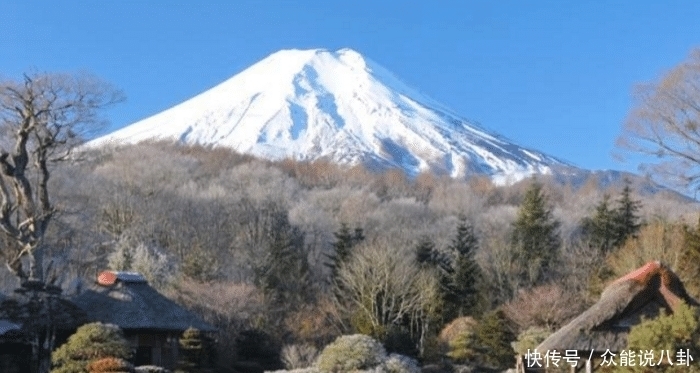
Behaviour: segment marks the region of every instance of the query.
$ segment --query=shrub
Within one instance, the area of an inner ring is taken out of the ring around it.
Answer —
[[[639,324],[631,328],[628,338],[628,349],[633,351],[640,350],[669,351],[671,361],[676,365],[670,365],[663,363],[655,366],[655,371],[664,372],[700,372],[699,368],[691,361],[690,367],[678,363],[677,352],[683,351],[695,359],[700,355],[700,322],[697,308],[682,304],[678,305],[673,314],[662,314],[656,318],[644,320]],[[629,371],[644,371],[642,366],[637,368],[629,368]]]
[[[513,344],[514,349],[517,353],[522,355],[527,353],[528,350],[533,350],[551,334],[551,331],[545,328],[541,327],[534,326],[529,328],[524,331],[518,336],[518,340]]]
[[[127,361],[123,359],[111,357],[103,358],[102,359],[94,360],[86,366],[89,373],[129,373],[133,372],[133,366]]]
[[[315,346],[308,344],[295,344],[293,345],[287,345],[282,348],[281,355],[282,360],[286,368],[291,370],[308,368],[312,366],[318,356],[319,352]]]
[[[466,334],[473,333],[477,325],[477,321],[472,317],[466,316],[464,317],[456,318],[444,327],[440,332],[437,340],[438,344],[437,348],[440,355],[447,355],[452,347],[457,343],[456,339],[461,336]],[[459,357],[450,356],[456,359],[459,359]]]
[[[285,370],[265,371],[265,373],[322,373],[315,367],[310,367],[308,368],[299,369]]]
[[[449,356],[457,362],[463,362],[476,363],[478,366],[499,369],[504,369],[509,367],[515,363],[514,360],[515,352],[510,344],[516,339],[512,330],[512,328],[504,314],[501,310],[495,310],[488,313],[482,318],[474,329],[469,330],[455,338],[450,346],[451,350]]]
[[[387,359],[383,362],[382,367],[384,372],[389,373],[420,373],[421,370],[416,360],[403,355],[395,354],[390,354]]]
[[[103,324],[98,322],[84,325],[79,328],[66,342],[52,353],[52,363],[54,367],[51,373],[65,373],[82,372],[86,371],[88,363],[92,361],[110,357],[122,359],[129,359],[132,352],[128,342],[123,336],[122,332],[116,325],[108,324]]]
[[[340,335],[336,323],[344,309],[338,306],[330,296],[319,296],[315,301],[300,307],[292,312],[285,318],[284,323],[285,328],[291,333],[291,339],[300,343],[305,343],[317,346],[325,346],[334,340]]]
[[[358,370],[364,370],[376,367],[382,363],[386,357],[386,352],[383,346],[379,342],[368,336],[359,334],[349,335],[339,337],[332,343],[325,347],[319,356],[317,363],[318,369],[323,372],[348,372]]]
[[[455,363],[463,363],[475,361],[478,355],[476,328],[476,324],[472,327],[466,327],[460,331],[458,335],[448,341],[449,349],[448,355]]]
[[[134,369],[135,373],[170,373],[170,371],[164,368],[159,366],[149,365],[145,365],[143,366],[139,366]]]

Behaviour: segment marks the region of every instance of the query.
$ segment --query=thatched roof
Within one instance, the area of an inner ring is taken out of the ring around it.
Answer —
[[[22,325],[14,323],[8,320],[4,319],[0,319],[0,336],[12,331],[17,331],[21,330],[22,326]]]
[[[61,294],[60,288],[34,283],[25,283],[11,295],[5,297],[0,303],[0,336],[4,340],[10,340],[14,342],[28,342],[34,338],[37,332],[42,332],[47,326],[63,332],[73,330],[86,322],[86,316],[82,310]]]
[[[124,330],[146,330],[182,332],[188,328],[193,327],[206,332],[215,331],[215,328],[203,321],[195,315],[161,294],[150,286],[142,276],[135,273],[129,273],[108,271],[101,273],[98,277],[98,282],[81,291],[73,297],[73,302],[85,311],[91,320],[115,324]]]
[[[626,348],[627,338],[630,328],[641,322],[641,317],[652,318],[658,316],[662,308],[672,312],[683,301],[689,304],[698,305],[696,301],[689,296],[679,278],[670,270],[659,262],[651,262],[616,280],[605,288],[598,302],[550,336],[537,347],[538,351],[558,350],[601,351],[607,350],[620,351]]]

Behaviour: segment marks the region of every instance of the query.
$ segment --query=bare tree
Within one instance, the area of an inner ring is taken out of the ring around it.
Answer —
[[[11,316],[8,309],[2,310],[3,316],[22,321],[25,326],[27,341],[32,348],[31,367],[32,372],[47,373],[50,368],[50,358],[54,345],[57,330],[74,327],[80,317],[76,308],[59,296],[60,290],[46,274],[50,272],[51,265],[45,266],[44,257],[48,250],[44,240],[48,228],[58,209],[51,201],[49,179],[56,162],[69,159],[71,152],[80,142],[82,133],[92,126],[100,123],[98,110],[122,99],[121,94],[109,85],[89,75],[34,73],[24,76],[22,80],[0,80],[0,230],[3,241],[0,252],[10,271],[19,279],[22,286],[18,292],[17,310]]]
[[[657,163],[647,165],[647,170],[676,185],[693,191],[700,187],[700,49],[695,49],[686,60],[666,73],[659,81],[638,87],[635,96],[637,102],[627,119],[617,143],[622,148],[658,158]]]
[[[381,240],[358,246],[349,262],[340,267],[338,282],[339,293],[337,300],[340,308],[348,311],[352,315],[347,315],[352,321],[355,331],[384,339],[392,327],[407,327],[411,335],[418,343],[421,351],[430,325],[430,320],[435,317],[439,304],[436,279],[415,265],[411,256],[406,254],[398,247]]]
[[[111,86],[92,76],[84,74],[71,75],[67,74],[33,73],[24,76],[22,80],[0,80],[0,128],[1,132],[0,153],[0,229],[6,237],[9,244],[0,250],[8,268],[24,283],[31,281],[41,284],[45,283],[44,252],[43,238],[56,209],[50,198],[49,183],[53,163],[67,159],[74,147],[78,145],[84,132],[96,124],[100,124],[99,109],[122,100],[122,94]]]

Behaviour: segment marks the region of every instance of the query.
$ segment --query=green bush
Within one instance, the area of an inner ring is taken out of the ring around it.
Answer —
[[[516,339],[511,327],[502,310],[496,310],[488,313],[480,320],[474,329],[468,328],[461,334],[456,337],[450,345],[451,349],[449,355],[455,362],[475,364],[482,367],[497,369],[505,369],[515,364],[515,352],[510,344]]]
[[[386,352],[383,346],[379,342],[368,336],[359,334],[338,337],[336,340],[324,348],[317,361],[317,367],[320,371],[336,373],[370,369],[378,366],[383,363],[386,358]]]
[[[69,337],[66,343],[61,346],[52,353],[52,373],[66,373],[85,372],[89,363],[95,360],[111,357],[121,359],[129,359],[132,353],[131,348],[128,342],[124,337],[120,329],[116,325],[108,324],[104,324],[97,322],[84,325],[77,329],[76,333]]]
[[[479,362],[481,366],[497,369],[507,369],[515,364],[515,352],[510,344],[516,339],[512,325],[511,325],[502,310],[497,310],[488,313],[482,318],[476,330],[477,349],[479,350]]]
[[[449,325],[453,329],[450,334],[443,331],[442,336],[444,333],[443,340],[447,343],[449,351],[447,354],[454,363],[463,363],[472,362],[476,360],[478,354],[476,334],[476,330],[479,325],[477,321],[471,318],[462,318],[454,321],[460,321],[459,323],[453,322]]]
[[[532,326],[521,333],[518,337],[517,341],[513,343],[513,347],[517,353],[522,355],[526,354],[528,350],[533,350],[551,334],[551,331],[544,327]]]
[[[659,352],[669,351],[673,365],[654,366],[654,372],[700,372],[700,368],[697,361],[691,361],[690,366],[686,366],[677,364],[677,351],[685,351],[696,360],[700,354],[700,323],[697,309],[683,303],[678,306],[674,313],[669,315],[664,313],[653,319],[644,320],[639,324],[631,328],[628,338],[628,349],[633,351],[644,350],[651,350]],[[626,367],[627,371],[644,371],[642,367]]]

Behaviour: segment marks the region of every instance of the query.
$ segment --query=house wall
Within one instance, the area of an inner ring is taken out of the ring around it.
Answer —
[[[133,347],[136,352],[132,362],[137,366],[142,365],[154,365],[163,367],[169,369],[174,369],[177,363],[179,354],[178,347],[179,347],[178,340],[179,334],[170,332],[125,331],[125,335]]]

